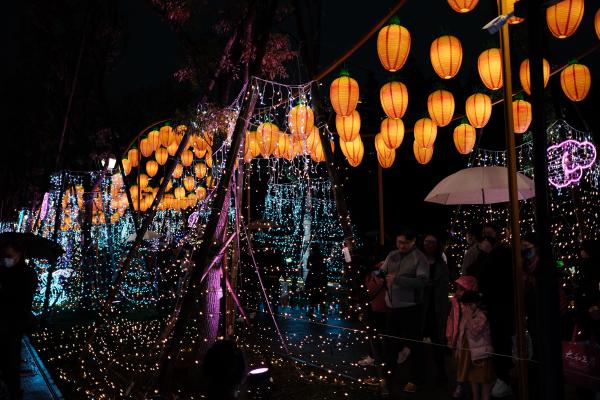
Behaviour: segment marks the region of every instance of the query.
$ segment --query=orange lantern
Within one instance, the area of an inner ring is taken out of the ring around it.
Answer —
[[[177,179],[181,177],[183,173],[183,167],[181,163],[178,163],[175,167],[172,176]]]
[[[525,59],[520,65],[519,76],[521,84],[525,92],[529,95],[531,95],[530,69],[529,63],[529,59]],[[543,59],[543,84],[545,89],[549,80],[550,74],[550,66],[547,60]]]
[[[320,142],[314,147],[314,151],[311,152],[311,158],[315,163],[323,162],[325,159],[323,147]]]
[[[138,150],[139,149],[133,148],[128,151],[128,157],[127,157],[130,163],[130,166],[134,168],[138,166],[139,164],[140,158],[140,154]]]
[[[349,116],[355,109],[357,105],[359,97],[359,87],[357,81],[351,78],[347,70],[342,70],[339,77],[333,81],[330,87],[330,100],[336,114],[343,116]]]
[[[207,193],[206,188],[200,186],[196,188],[195,193],[199,202],[205,199]]]
[[[377,154],[378,161],[382,168],[388,168],[392,166],[395,160],[395,156],[396,154],[395,150],[385,148],[387,149],[383,151],[378,151]]]
[[[560,39],[566,38],[572,35],[576,31],[582,20],[584,12],[584,0],[563,0],[556,4],[547,8],[546,11],[546,19],[548,27],[552,34],[554,36]]]
[[[594,22],[595,31],[598,38],[600,39],[600,9],[598,9],[595,15]]]
[[[155,152],[155,158],[159,165],[165,165],[169,155],[167,149],[161,146],[162,147],[157,148]]]
[[[401,119],[396,119],[386,118],[381,122],[380,129],[380,134],[383,142],[388,149],[397,149],[401,144],[403,140],[405,130],[403,122]]]
[[[147,173],[150,177],[154,177],[158,171],[158,167],[159,167],[157,162],[153,160],[150,160],[146,162],[146,168],[145,168]]]
[[[200,162],[194,165],[194,171],[197,178],[201,179],[205,177],[207,172],[207,168],[205,164],[201,162]]]
[[[172,156],[176,156],[175,155],[177,151],[178,147],[178,145],[174,142],[168,146],[167,149],[168,154]]]
[[[173,128],[167,125],[164,126],[159,129],[160,137],[160,142],[162,146],[167,147],[173,143],[175,142],[175,134]]]
[[[561,72],[560,77],[561,86],[564,93],[570,100],[575,102],[583,100],[587,95],[589,91],[591,83],[591,75],[588,67],[582,64],[570,64]]]
[[[415,141],[413,144],[413,151],[416,159],[418,163],[422,164],[426,164],[431,160],[433,153],[434,148],[432,147],[428,148],[424,147],[422,147]]]
[[[455,146],[459,153],[464,155],[469,154],[472,150],[475,144],[476,138],[476,132],[475,128],[470,125],[466,123],[462,123],[454,129],[453,136]]]
[[[382,152],[394,150],[394,149],[389,148],[384,142],[383,137],[381,132],[375,135],[374,141],[376,152]]]
[[[524,100],[516,100],[512,102],[513,114],[513,120],[514,132],[517,134],[521,134],[527,131],[531,122],[532,118],[531,109],[531,104]]]
[[[432,148],[435,142],[437,134],[437,127],[431,119],[427,118],[423,118],[418,120],[415,124],[414,129],[414,133],[415,141],[420,147],[425,148]]]
[[[482,93],[475,93],[467,98],[465,106],[466,115],[471,125],[476,128],[482,128],[487,124],[491,116],[492,108],[491,98],[487,95]]]
[[[256,132],[247,131],[244,146],[244,157],[245,161],[249,162],[253,158],[259,154],[260,154],[260,147],[257,138]]]
[[[503,82],[502,61],[500,49],[496,48],[492,48],[482,52],[478,58],[478,70],[481,80],[488,89],[493,90],[497,90],[503,86]]]
[[[281,132],[279,134],[278,143],[276,151],[278,157],[284,157],[288,159],[292,158],[291,153],[292,155],[292,142],[291,135]]]
[[[383,27],[378,34],[377,45],[378,56],[384,68],[391,72],[399,71],[405,63],[410,50],[411,40],[409,31],[404,27],[399,24],[399,19],[395,16],[387,26]]]
[[[184,166],[188,167],[191,166],[192,163],[194,158],[192,151],[188,150],[184,150],[181,155],[181,161],[183,165]]]
[[[451,92],[444,90],[437,90],[429,95],[427,104],[430,117],[434,121],[437,126],[443,127],[449,124],[453,116],[455,108],[455,103],[454,98]]]
[[[479,0],[448,0],[448,2],[451,8],[455,11],[461,13],[466,13],[472,10],[477,5],[478,1]]]
[[[351,115],[344,117],[345,116],[336,115],[336,129],[339,136],[341,140],[348,141],[353,141],[359,134],[361,123],[360,115],[358,111],[354,110]]]
[[[408,93],[406,85],[398,81],[392,81],[383,85],[380,90],[380,101],[385,114],[390,118],[398,119],[403,117],[403,116],[406,111],[408,103]]]
[[[520,0],[507,0],[507,10],[505,10],[506,15],[507,14],[513,12],[514,12],[514,3]],[[524,19],[513,15],[509,18],[507,22],[514,25],[517,24],[521,23]]]
[[[160,134],[158,130],[152,130],[148,135],[147,139],[152,149],[152,151],[155,151],[160,145]]]
[[[153,151],[152,147],[147,138],[143,138],[139,143],[140,149],[141,154],[145,157],[149,157],[151,155]]]
[[[145,174],[140,174],[137,181],[138,184],[141,189],[144,189],[148,187],[148,183],[149,179],[147,175]]]
[[[208,168],[212,168],[213,166],[212,154],[212,150],[209,148],[206,153],[205,158],[205,162]]]
[[[316,126],[314,126],[312,131],[306,140],[306,147],[307,151],[311,154],[315,153],[317,146],[321,146],[321,140],[319,130]]]
[[[184,198],[185,196],[185,189],[182,187],[176,187],[174,190],[174,192],[175,198],[179,200]]]
[[[257,137],[259,140],[260,147],[260,151],[261,155],[265,158],[269,158],[273,153],[278,145],[279,133],[279,128],[274,124],[269,122],[265,122],[260,124],[257,129]]]
[[[289,111],[288,116],[288,125],[292,134],[297,136],[304,137],[310,132],[311,132],[314,125],[314,115],[313,111],[310,107],[302,103],[295,106]]]
[[[137,200],[139,196],[139,190],[140,192],[138,185],[132,185],[129,190],[130,190],[130,194],[132,198],[132,200]]]
[[[446,35],[437,38],[432,43],[430,50],[430,57],[432,65],[436,73],[443,79],[449,79],[455,76],[459,71],[462,61],[462,48],[460,40],[454,36]]]
[[[351,166],[355,167],[359,165],[362,160],[364,153],[364,145],[359,135],[354,141],[348,142],[340,141],[340,147],[347,160]]]
[[[126,177],[131,171],[131,165],[128,159],[122,159],[123,172]]]
[[[190,192],[194,189],[195,185],[195,181],[193,177],[191,176],[186,176],[183,180],[183,185],[186,190]]]

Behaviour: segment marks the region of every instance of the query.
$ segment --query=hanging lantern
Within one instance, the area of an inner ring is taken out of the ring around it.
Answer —
[[[129,175],[129,174],[131,171],[131,165],[128,159],[122,159],[123,172],[125,176]]]
[[[482,52],[478,58],[478,70],[481,80],[488,89],[492,90],[496,90],[502,87],[503,85],[502,59],[500,49],[496,48],[492,48]]]
[[[176,152],[177,152],[178,146],[174,141],[172,144],[167,147],[167,151],[170,156],[175,156]]]
[[[430,49],[430,57],[432,65],[436,73],[443,79],[449,79],[455,76],[459,71],[462,61],[462,48],[460,40],[454,36],[447,35],[436,38],[433,42]]]
[[[159,167],[157,162],[153,160],[150,160],[146,162],[146,168],[145,168],[148,175],[148,176],[153,177],[155,176],[158,171],[158,167]]]
[[[281,132],[279,133],[278,143],[276,151],[278,157],[284,157],[288,159],[292,158],[292,142],[291,135]]]
[[[128,159],[131,167],[134,168],[138,166],[139,164],[140,158],[140,154],[138,150],[139,149],[133,148],[128,151]]]
[[[595,15],[594,22],[595,31],[598,38],[600,39],[600,9],[598,9]]]
[[[438,127],[442,127],[449,124],[454,114],[455,106],[454,98],[451,92],[444,90],[437,90],[429,95],[427,104],[430,117]]]
[[[380,129],[380,134],[383,142],[388,149],[397,149],[401,144],[403,140],[405,130],[403,121],[400,119],[396,119],[386,118],[381,122]]]
[[[521,134],[527,131],[531,122],[532,118],[531,109],[531,104],[524,100],[516,100],[512,102],[513,114],[513,120],[514,132],[517,134]]]
[[[304,155],[306,152],[306,145],[305,141],[299,138],[296,138],[292,137],[292,144],[294,157]]]
[[[582,64],[570,64],[561,72],[560,77],[561,86],[564,93],[570,100],[576,102],[585,99],[589,91],[591,83],[591,75],[588,67]]]
[[[294,135],[302,137],[306,137],[307,134],[311,132],[314,124],[314,115],[313,111],[310,107],[302,103],[295,106],[289,111],[288,116],[288,125],[291,132]]]
[[[435,142],[437,134],[437,127],[431,119],[427,118],[423,118],[418,120],[415,124],[414,129],[414,133],[415,141],[420,147],[425,148],[432,148]]]
[[[205,162],[208,168],[212,168],[213,166],[212,154],[212,150],[209,148],[206,153],[205,158]]]
[[[408,94],[407,87],[402,83],[398,81],[392,81],[383,85],[380,90],[380,101],[385,114],[390,118],[398,119],[403,117],[408,105]]]
[[[194,171],[197,178],[201,179],[205,177],[207,172],[207,168],[205,163],[200,162],[194,165]]]
[[[325,161],[324,151],[320,141],[319,142],[316,146],[315,146],[313,151],[311,153],[311,159],[315,162],[317,163]]]
[[[139,190],[140,192],[138,185],[132,185],[130,188],[130,193],[132,200],[137,200],[139,196]]]
[[[572,35],[576,31],[582,20],[584,12],[584,0],[564,0],[546,9],[546,19],[548,27],[554,37],[561,39],[566,38]]]
[[[184,134],[176,131],[175,134],[175,140],[174,142],[178,147],[183,139]]]
[[[148,135],[147,139],[152,149],[152,151],[155,151],[160,145],[160,134],[158,130],[152,130]]]
[[[203,158],[206,154],[207,151],[205,150],[199,150],[198,148],[194,147],[192,151],[193,151],[195,157],[199,159]]]
[[[174,192],[175,198],[179,200],[185,198],[185,189],[182,187],[176,187],[174,190]]]
[[[515,25],[521,23],[525,19],[514,15],[509,18],[507,22],[510,24]],[[506,14],[510,13],[514,13],[514,3],[520,0],[507,0],[507,8],[505,11]]]
[[[411,40],[409,31],[404,27],[399,24],[399,19],[396,17],[390,21],[390,24],[382,28],[379,32],[377,42],[377,49],[379,58],[384,68],[391,72],[399,71],[405,63],[410,50]]]
[[[161,127],[159,131],[160,135],[160,142],[162,146],[167,147],[173,143],[175,142],[175,133],[172,127],[166,125],[162,127]]]
[[[202,186],[200,186],[196,188],[195,193],[199,202],[205,199],[207,194],[206,190],[207,189]]]
[[[189,192],[190,192],[194,189],[195,185],[195,181],[193,177],[191,176],[186,176],[183,180],[183,185],[185,189]]]
[[[465,13],[469,12],[474,9],[478,2],[478,0],[448,0],[448,3],[453,10],[459,13]]]
[[[382,133],[380,132],[375,135],[374,141],[376,152],[382,152],[394,150],[394,149],[389,148],[384,142]]]
[[[491,116],[492,108],[491,98],[487,95],[482,93],[475,93],[467,98],[465,106],[466,115],[471,125],[475,128],[483,128],[488,122]]]
[[[181,163],[177,163],[177,164],[174,169],[172,176],[177,179],[181,177],[183,173],[183,167]]]
[[[150,143],[149,143],[147,138],[143,138],[139,143],[140,149],[141,154],[145,157],[150,157],[151,153],[152,155],[153,150]]]
[[[392,166],[395,160],[395,156],[396,154],[395,150],[389,149],[386,146],[385,150],[381,151],[377,151],[377,155],[378,161],[382,168],[388,168]]]
[[[413,144],[413,151],[416,159],[418,163],[423,164],[423,165],[429,163],[432,157],[434,148],[432,147],[428,148],[420,146],[417,142],[416,140]]]
[[[184,150],[181,155],[181,161],[183,165],[183,166],[187,167],[191,166],[192,163],[194,158],[192,151],[188,150]]]
[[[148,185],[149,178],[148,177],[146,174],[140,174],[138,178],[138,184],[141,189],[145,189]]]
[[[279,133],[279,128],[274,124],[269,122],[265,122],[260,124],[257,129],[257,138],[259,138],[260,144],[260,153],[264,158],[268,158],[272,155],[275,150],[278,143]]]
[[[358,166],[362,160],[364,153],[364,145],[359,135],[354,141],[350,142],[345,142],[340,140],[340,147],[343,153],[351,166],[354,167]]]
[[[359,134],[361,123],[360,115],[358,111],[354,110],[349,116],[343,117],[345,116],[336,115],[336,128],[337,132],[340,137],[340,140],[349,141],[353,141]]]
[[[167,162],[169,154],[168,153],[167,149],[161,146],[162,147],[157,148],[155,152],[155,158],[158,163],[158,164],[163,165]]]
[[[167,183],[165,190],[165,192],[169,192],[171,190],[172,186],[172,182],[170,179]],[[162,177],[159,182],[159,185],[162,185],[163,179]]]
[[[531,95],[530,69],[529,63],[529,59],[525,59],[520,65],[519,76],[522,88],[529,95]],[[546,59],[543,59],[543,84],[545,89],[549,80],[550,74],[550,65]]]
[[[307,151],[311,154],[315,153],[317,146],[321,146],[321,140],[319,130],[316,126],[314,126],[311,133],[308,136],[306,140],[306,147]]]
[[[475,128],[470,125],[466,123],[462,123],[454,129],[453,136],[455,146],[459,153],[464,155],[469,154],[472,150],[475,144],[476,138],[476,132]]]
[[[359,87],[357,81],[351,78],[347,70],[342,70],[339,77],[333,81],[330,87],[330,100],[335,113],[341,116],[350,116],[355,109],[357,105],[359,97]]]
[[[256,132],[252,132],[248,131],[246,134],[246,138],[244,146],[244,157],[246,161],[250,161],[253,158],[260,154],[260,147],[257,138]]]

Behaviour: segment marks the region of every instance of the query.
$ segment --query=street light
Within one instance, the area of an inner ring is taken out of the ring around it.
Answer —
[[[116,164],[116,159],[114,158],[108,158],[108,160],[103,159],[101,162],[102,167],[106,167],[107,162],[108,163],[107,170],[111,171],[115,168]]]

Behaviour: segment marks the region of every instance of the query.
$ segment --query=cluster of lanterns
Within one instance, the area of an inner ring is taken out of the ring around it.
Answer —
[[[340,141],[340,149],[351,166],[356,167],[361,163],[364,153],[364,146],[360,134],[360,128],[361,122],[359,113],[356,109],[359,98],[359,87],[357,81],[352,78],[347,71],[343,70],[338,78],[333,81],[330,87],[330,98],[331,104],[336,114],[336,128]],[[386,62],[389,62],[391,67],[398,67],[399,63],[406,61],[399,54],[390,52],[386,57]],[[397,31],[389,43],[393,43],[398,49],[403,45],[398,41],[403,32]]]
[[[138,142],[138,147],[133,147],[128,150],[127,157],[122,159],[124,174],[129,175],[132,171],[136,171],[134,182],[129,189],[135,210],[145,212],[150,208],[158,192],[159,186],[162,182],[162,178],[158,179],[160,168],[166,164],[169,157],[175,155],[183,137],[188,128],[184,125],[180,125],[174,128],[167,124],[157,129],[153,129]],[[181,154],[172,175],[172,179],[167,185],[165,193],[158,206],[159,210],[181,210],[192,207],[205,198],[207,193],[206,187],[212,187],[214,183],[209,173],[212,166],[212,152],[213,136],[212,132],[205,131],[191,134],[187,145]],[[118,201],[127,203],[126,193],[121,193]]]

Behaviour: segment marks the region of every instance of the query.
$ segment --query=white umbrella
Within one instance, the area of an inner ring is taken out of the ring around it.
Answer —
[[[146,231],[146,232],[143,237],[143,240],[152,240],[157,239],[162,237],[162,235],[152,231]],[[131,242],[135,241],[137,236],[137,232],[135,232],[128,236],[126,240],[127,242]]]
[[[508,185],[508,171],[506,167],[474,167],[461,170],[445,178],[433,188],[424,201],[449,205],[474,204],[491,204],[505,202],[509,202]],[[517,186],[519,200],[529,199],[535,196],[534,185],[534,181],[521,173],[517,173]]]

